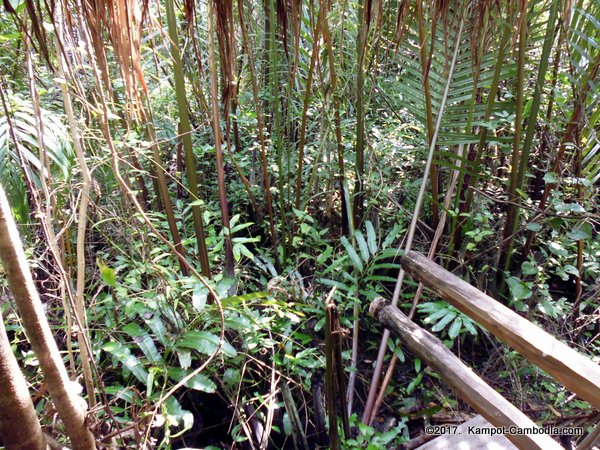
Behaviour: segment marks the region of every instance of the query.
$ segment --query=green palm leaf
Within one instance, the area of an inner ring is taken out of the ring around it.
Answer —
[[[21,213],[25,212],[26,191],[23,176],[23,170],[27,171],[30,178],[37,184],[40,176],[50,176],[42,167],[39,156],[40,147],[33,108],[30,103],[13,96],[10,99],[12,109],[10,119],[4,115],[0,115],[0,177],[8,194],[13,201],[16,209]],[[41,119],[43,126],[43,142],[45,152],[50,162],[50,170],[62,180],[68,179],[74,160],[74,154],[67,129],[58,115],[45,109],[41,109]],[[23,164],[23,168],[10,129],[11,123],[18,143]]]

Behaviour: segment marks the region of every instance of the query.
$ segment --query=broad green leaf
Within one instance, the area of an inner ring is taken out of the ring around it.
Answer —
[[[377,238],[375,230],[373,225],[371,221],[368,220],[366,223],[367,241],[371,254],[374,255],[377,253],[378,247]]]
[[[201,373],[195,375],[185,382],[184,385],[192,389],[204,392],[212,393],[216,392],[217,387],[215,383],[207,376]],[[186,370],[179,368],[172,367],[168,371],[168,375],[175,380],[179,382],[194,371],[191,369]]]
[[[369,261],[370,256],[368,246],[366,241],[363,235],[359,230],[355,234],[355,238],[358,244],[362,259],[365,263]]]
[[[530,298],[532,295],[532,291],[530,287],[526,283],[522,282],[519,278],[515,277],[510,277],[507,279],[507,283],[510,289],[512,297],[517,300],[522,300]]]
[[[453,322],[448,331],[448,337],[451,339],[455,339],[458,335],[460,331],[462,328],[462,319],[460,318],[456,318]]]
[[[215,353],[219,347],[219,338],[217,335],[203,331],[197,331],[193,330],[186,333],[184,335],[177,343],[177,348],[188,348],[210,356]],[[221,347],[221,351],[227,356],[234,357],[237,352],[228,342],[224,341]]]
[[[262,292],[257,292],[223,298],[221,301],[223,307],[233,307],[240,304],[253,300],[267,298],[272,297],[271,293],[267,291],[260,291]]]
[[[339,289],[343,291],[348,291],[349,287],[343,283],[334,280],[322,278],[321,277],[318,281],[322,284],[332,287],[336,287]]]
[[[97,264],[99,268],[101,276],[105,283],[112,287],[116,287],[116,277],[115,270],[109,267],[105,264],[99,260],[97,260]]]
[[[568,264],[563,267],[563,268],[566,273],[573,275],[576,277],[579,277],[579,270],[575,267],[571,265]]]
[[[118,361],[131,371],[132,374],[141,382],[145,385],[148,379],[148,373],[143,366],[137,357],[131,354],[131,350],[119,342],[111,341],[103,345],[102,349],[110,353],[116,357]]]
[[[539,271],[536,265],[529,261],[524,261],[521,266],[522,273],[525,275],[534,275],[538,273]]]
[[[423,374],[422,372],[419,372],[415,378],[410,382],[406,389],[406,392],[409,396],[419,384],[422,380]]]
[[[468,332],[473,335],[477,335],[477,331],[473,323],[470,319],[466,318],[464,318],[463,323],[463,325]]]
[[[587,223],[583,223],[580,227],[575,228],[568,233],[567,232],[567,237],[572,240],[585,240],[583,241],[591,240],[592,236],[591,224]]]
[[[375,271],[379,269],[390,269],[399,270],[402,266],[398,263],[382,263],[378,264],[373,264],[371,267],[372,270]]]
[[[552,172],[547,172],[544,176],[543,178],[544,182],[549,184],[553,184],[558,182],[558,179],[556,173]]]
[[[329,245],[328,245],[325,250],[324,252],[318,254],[317,257],[317,261],[319,264],[323,264],[331,255],[333,251],[333,247]]]
[[[167,336],[167,331],[165,326],[158,313],[153,312],[149,311],[140,313],[139,313],[160,343],[167,348],[171,348],[172,344],[169,340]]]
[[[163,361],[152,339],[146,330],[142,329],[137,323],[132,322],[125,325],[123,329],[133,340],[140,348],[149,361],[156,364],[161,364]]]
[[[206,304],[208,295],[208,289],[204,286],[197,286],[194,290],[192,296],[192,305],[196,310],[197,312],[201,312],[204,308]]]
[[[176,352],[178,357],[180,367],[185,370],[186,369],[190,368],[192,361],[191,356],[191,352],[187,350],[179,350]]]
[[[433,332],[437,332],[443,329],[457,316],[457,312],[450,310],[449,312],[438,321],[432,329]]]
[[[391,245],[397,238],[403,229],[403,224],[396,224],[394,227],[388,234],[384,240],[381,246],[381,248],[385,249]]]
[[[553,253],[558,256],[562,256],[567,257],[569,254],[567,250],[558,242],[550,242],[548,245],[548,249]]]
[[[396,278],[382,275],[371,275],[373,276],[369,276],[364,279],[366,281],[377,281],[390,283],[394,283],[398,280]]]
[[[170,396],[162,405],[162,411],[167,423],[171,426],[178,426],[181,421],[183,424],[183,431],[190,429],[193,425],[194,418],[192,413],[182,408],[181,405],[174,396]]]
[[[348,240],[345,236],[342,236],[341,239],[340,239],[343,245],[346,250],[348,255],[354,264],[354,265],[358,270],[362,271],[363,269],[363,263],[357,253]]]

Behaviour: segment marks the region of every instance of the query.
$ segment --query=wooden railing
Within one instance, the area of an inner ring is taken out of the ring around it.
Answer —
[[[508,308],[444,269],[419,253],[410,251],[400,259],[403,269],[416,280],[421,282],[514,349],[534,364],[538,366],[594,407],[600,410],[600,366]],[[372,303],[370,311],[382,324],[403,341],[407,348],[439,373],[459,396],[492,424],[498,427],[539,428],[519,410],[488,385],[458,358],[438,339],[411,321],[398,309],[379,298]],[[561,449],[562,447],[547,435],[529,433],[520,435],[506,435],[518,448],[535,449]]]

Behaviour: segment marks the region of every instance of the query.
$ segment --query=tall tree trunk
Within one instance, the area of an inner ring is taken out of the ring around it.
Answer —
[[[0,314],[0,436],[7,450],[40,450],[45,448],[44,438],[28,390],[27,384],[21,372],[7,336],[2,317]]]
[[[26,334],[37,357],[52,399],[59,415],[71,440],[71,445],[74,450],[82,450],[95,449],[95,439],[85,423],[86,409],[85,402],[76,392],[70,380],[46,318],[42,304],[32,278],[10,207],[2,186],[0,184],[0,258],[4,266],[6,277],[15,300]]]

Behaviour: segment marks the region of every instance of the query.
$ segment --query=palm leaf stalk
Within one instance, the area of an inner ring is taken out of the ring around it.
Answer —
[[[421,209],[433,159],[436,145],[442,122],[450,88],[452,81],[460,46],[461,38],[464,25],[464,18],[462,16],[456,38],[455,46],[451,64],[448,71],[447,80],[443,96],[441,102],[434,131],[433,138],[430,144],[426,163],[411,222],[405,244],[404,252],[410,251],[414,237]],[[362,418],[363,423],[368,423],[370,417],[375,403],[377,391],[381,374],[388,341],[391,333],[386,329],[383,334],[380,344],[377,358],[367,400]],[[402,268],[399,273],[392,298],[392,305],[397,306],[399,300],[405,273]]]
[[[559,36],[554,57],[551,79],[551,84],[548,90],[549,91],[545,116],[545,121],[540,134],[540,144],[537,153],[538,161],[545,161],[550,144],[550,132],[551,134],[550,124],[552,121],[555,103],[555,98],[556,88],[558,81],[558,74],[561,63],[561,56],[563,52],[563,41],[566,34],[561,20],[557,26],[560,30]],[[535,177],[534,184],[531,189],[534,196],[541,194],[541,184],[543,180],[543,169],[538,165]],[[521,254],[521,263],[525,255]]]
[[[308,117],[308,108],[310,104],[315,65],[319,52],[320,33],[322,28],[321,23],[325,19],[325,2],[321,2],[316,23],[313,29],[313,43],[305,89],[300,131],[300,138],[298,148],[298,163],[296,179],[296,185],[295,208],[300,210],[301,204],[301,200],[303,180],[303,167],[306,136],[306,132]]]
[[[242,0],[238,0],[238,7],[239,21],[244,45],[248,59],[255,109],[257,117],[257,129],[261,151],[261,156],[264,190],[264,194],[266,199],[271,237],[271,243],[275,260],[275,265],[278,271],[280,268],[279,258],[277,248],[278,244],[277,231],[276,233],[270,178],[268,171],[268,164],[266,144],[264,134],[262,110],[260,106],[259,91],[252,49],[249,43],[244,17]]]
[[[526,126],[526,133],[522,148],[522,152],[518,169],[514,166],[511,167],[511,189],[509,193],[513,198],[508,208],[503,236],[504,240],[499,267],[507,271],[510,266],[514,240],[518,228],[520,211],[519,206],[521,197],[517,194],[517,190],[522,190],[536,127],[537,118],[540,107],[541,98],[555,35],[556,24],[560,0],[555,0],[551,3],[541,57],[538,68],[538,73],[530,111]]]
[[[434,130],[430,84],[428,74],[430,61],[427,52],[424,18],[423,5],[421,1],[417,0],[415,3],[415,11],[418,23],[419,51],[422,72],[424,75],[423,84],[423,88],[425,96],[426,124],[428,144],[431,144]],[[431,204],[432,220],[435,227],[439,220],[439,209],[438,205],[439,187],[439,178],[437,165],[433,163],[431,169],[430,175],[432,202]],[[433,41],[434,36],[430,37]]]
[[[523,124],[524,91],[525,75],[525,66],[527,35],[527,0],[521,0],[520,4],[518,58],[516,88],[516,112],[514,122],[514,126],[513,145],[510,164],[511,170],[510,183],[507,192],[509,201],[515,204],[518,200],[517,188],[518,172],[518,167],[520,166],[521,150],[521,136]],[[501,269],[506,270],[510,262],[510,258],[509,253],[512,246],[513,230],[516,217],[516,210],[513,208],[509,208],[506,219],[499,262],[498,280],[500,280]]]
[[[151,153],[150,158],[156,179],[155,186],[158,206],[163,208],[173,243],[179,254],[183,255],[187,254],[183,246],[179,232],[172,202],[170,196],[166,178],[165,169],[162,165],[160,151],[153,122],[150,107],[146,113],[146,108],[140,108],[140,122],[144,132],[150,144]],[[178,258],[181,272],[185,276],[189,275],[188,264],[185,259]]]
[[[369,24],[370,12],[365,9],[372,4],[364,0],[360,0],[358,7],[358,25],[359,29],[356,41],[357,62],[356,85],[356,99],[355,103],[356,113],[356,132],[355,155],[355,173],[356,177],[354,189],[354,228],[359,228],[363,219],[364,209],[364,189],[363,184],[365,149],[366,143],[365,128],[364,87],[365,69],[364,65],[369,29]]]
[[[461,218],[466,212],[470,211],[474,195],[474,191],[469,186],[477,186],[480,177],[481,167],[484,151],[488,138],[488,127],[482,126],[479,131],[479,139],[476,147],[472,165],[471,175],[467,176],[464,166],[460,169],[458,184],[460,191],[455,200],[455,208],[460,212],[452,219],[450,241],[448,245],[449,252],[452,253],[453,249],[460,250],[462,245],[463,233],[463,229],[466,219]],[[493,77],[487,97],[486,109],[482,120],[487,123],[492,115],[497,96],[499,89],[502,70],[505,63],[504,56],[507,49],[511,34],[511,28],[505,25],[498,48],[496,62]]]
[[[200,209],[196,160],[193,151],[191,136],[192,133],[186,96],[184,76],[180,51],[178,46],[179,40],[174,8],[173,2],[166,2],[168,31],[170,40],[170,47],[175,88],[180,123],[181,135],[184,150],[186,170],[186,174],[188,179],[188,186],[191,197],[192,213],[196,235],[196,239],[202,272],[205,277],[210,278],[211,274],[201,208]]]
[[[341,120],[341,101],[340,94],[338,90],[338,79],[335,67],[335,63],[333,51],[333,45],[328,21],[326,19],[323,25],[323,37],[326,48],[331,84],[331,88],[333,100],[335,136],[336,140],[336,149],[338,165],[338,179],[340,196],[341,212],[341,226],[343,235],[348,235],[349,229],[349,222],[348,207],[346,200],[344,152],[342,135]]]
[[[287,206],[285,190],[285,184],[290,171],[285,170],[283,162],[284,144],[284,137],[282,134],[282,121],[281,102],[278,98],[279,87],[279,53],[276,47],[276,22],[275,15],[276,11],[275,0],[269,0],[265,14],[270,17],[268,34],[269,44],[269,62],[268,67],[270,71],[269,77],[270,89],[270,95],[273,100],[272,104],[272,110],[273,122],[271,126],[271,140],[276,156],[278,172],[278,181],[279,209],[281,233],[280,245],[281,243],[282,259],[281,264],[285,266],[288,256],[288,240],[289,240],[286,216],[287,212]]]
[[[563,134],[557,153],[552,163],[548,172],[555,174],[560,174],[563,163],[563,160],[569,146],[577,141],[585,114],[586,103],[592,84],[597,78],[600,71],[600,51],[596,56],[594,60],[590,61],[577,91],[574,96],[574,102],[571,115]],[[550,196],[557,185],[556,181],[549,181],[545,186],[543,194],[538,206],[539,212],[534,219],[534,221],[540,218],[545,211]],[[527,238],[523,253],[526,257],[535,239],[537,232],[531,229],[527,234]]]
[[[209,2],[208,26],[209,42],[209,61],[211,77],[211,96],[213,123],[213,131],[215,140],[216,162],[217,179],[222,225],[224,229],[225,239],[224,247],[225,255],[225,272],[228,277],[234,278],[234,261],[232,239],[230,232],[229,215],[226,189],[222,147],[221,143],[222,141],[220,126],[220,116],[217,97],[218,93],[216,66],[214,54],[215,48],[214,42],[213,9],[212,2]]]

